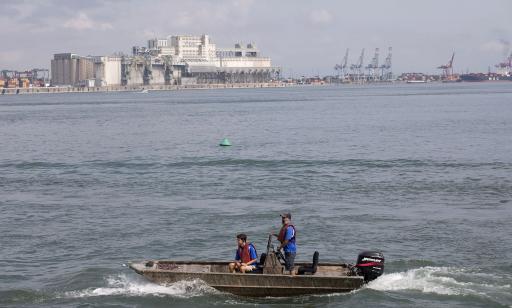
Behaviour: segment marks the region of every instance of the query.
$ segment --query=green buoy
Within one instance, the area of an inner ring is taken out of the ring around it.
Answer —
[[[231,144],[229,140],[227,139],[229,138],[224,138],[219,145],[222,146],[231,146]]]

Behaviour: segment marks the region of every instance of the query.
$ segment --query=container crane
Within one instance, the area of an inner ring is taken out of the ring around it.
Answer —
[[[338,79],[346,79],[347,73],[347,66],[349,50],[347,47],[345,54],[345,55],[341,63],[342,64],[336,64],[335,69],[338,73]]]
[[[453,53],[451,58],[449,62],[447,64],[439,66],[439,67],[437,68],[442,70],[442,78],[446,80],[450,80],[452,79],[453,71],[453,62],[455,53]]]
[[[353,80],[359,81],[362,75],[362,71],[364,55],[365,49],[363,48],[361,52],[360,56],[357,63],[350,66],[350,70],[351,70],[353,76]]]
[[[498,68],[498,74],[507,76],[511,76],[512,74],[512,51],[511,54],[506,58],[504,62],[498,63],[500,64],[495,65],[496,68]]]
[[[383,80],[391,80],[392,78],[392,73],[391,69],[392,65],[392,47],[389,47],[388,50],[388,54],[383,65],[380,66],[381,72],[381,76]]]
[[[371,61],[370,63],[366,68],[368,71],[368,79],[375,80],[377,79],[378,70],[379,66],[379,48],[376,48],[375,51],[374,56]]]

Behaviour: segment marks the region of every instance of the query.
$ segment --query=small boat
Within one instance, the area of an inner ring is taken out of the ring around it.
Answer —
[[[312,263],[295,263],[296,275],[284,274],[284,257],[280,251],[275,251],[269,237],[269,245],[267,245],[267,252],[261,255],[260,263],[261,267],[250,273],[229,273],[228,262],[193,261],[153,260],[129,263],[129,267],[152,282],[164,285],[180,281],[199,279],[203,281],[208,285],[220,291],[242,296],[259,297],[281,297],[314,294],[339,293],[348,292],[358,289],[366,283],[379,277],[384,272],[384,257],[382,253],[374,251],[366,251],[359,254],[357,265],[341,263],[319,263],[319,252],[314,253]]]
[[[136,93],[144,94],[149,93],[149,90],[148,89],[144,89],[142,90]]]

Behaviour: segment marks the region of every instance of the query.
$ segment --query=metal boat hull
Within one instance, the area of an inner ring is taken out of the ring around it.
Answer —
[[[222,272],[228,265],[224,262],[198,262],[194,263],[180,262],[173,262],[177,264],[175,269],[160,269],[155,266],[149,268],[142,263],[131,263],[130,268],[151,281],[163,285],[186,280],[200,279],[210,286],[220,291],[242,296],[263,297],[267,296],[274,297],[280,297],[301,295],[350,292],[361,287],[365,281],[362,276],[348,276],[343,269],[344,264],[322,264],[318,267],[325,267],[325,274],[311,275],[294,275],[296,276],[277,274],[245,273],[247,274]]]

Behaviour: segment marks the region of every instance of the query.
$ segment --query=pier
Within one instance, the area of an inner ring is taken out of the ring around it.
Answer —
[[[285,84],[278,82],[271,82],[267,83],[244,83],[222,84],[202,84],[180,85],[141,85],[113,86],[91,87],[42,87],[20,88],[4,88],[0,90],[0,95],[32,94],[65,93],[81,93],[104,92],[138,92],[147,90],[150,91],[172,91],[192,89],[230,89],[253,88],[269,88],[284,87]]]

